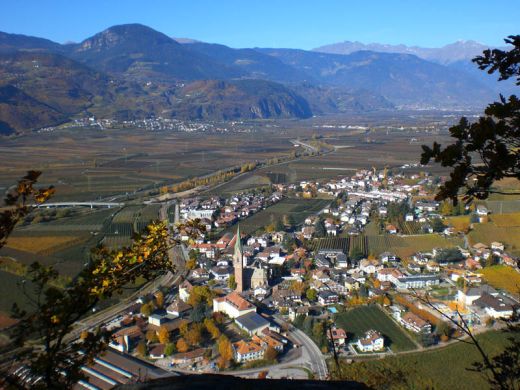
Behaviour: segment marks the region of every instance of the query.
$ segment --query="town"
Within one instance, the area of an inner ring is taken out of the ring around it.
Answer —
[[[176,286],[159,285],[103,324],[113,334],[108,353],[83,370],[90,380],[79,384],[87,388],[110,388],[133,380],[137,366],[140,374],[151,378],[180,373],[227,373],[247,377],[328,379],[329,375],[327,362],[334,354],[352,360],[366,357],[392,355],[411,350],[424,350],[453,342],[453,338],[463,336],[451,320],[469,325],[475,334],[503,326],[499,319],[510,318],[519,310],[518,296],[504,288],[496,288],[485,282],[486,270],[499,269],[518,274],[518,258],[510,253],[511,245],[498,242],[486,244],[469,240],[467,234],[478,225],[489,223],[494,215],[482,204],[468,205],[433,201],[432,195],[442,179],[427,173],[407,174],[372,168],[332,179],[273,185],[259,190],[237,193],[226,198],[214,195],[183,198],[170,204],[169,219],[174,238],[186,249],[185,274]],[[278,219],[263,219],[265,227],[247,222],[269,210],[280,208],[287,201],[322,199],[319,210],[287,212]],[[86,337],[88,328],[78,338]]]

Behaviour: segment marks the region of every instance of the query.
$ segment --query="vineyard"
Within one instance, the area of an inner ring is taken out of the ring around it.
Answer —
[[[501,227],[516,227],[520,226],[520,213],[511,213],[509,214],[501,214],[491,215],[491,220],[496,226]]]
[[[137,232],[142,232],[150,223],[159,219],[159,215],[160,205],[149,205],[141,210],[136,221],[135,226]]]
[[[7,247],[18,250],[28,252],[39,255],[48,256],[71,247],[79,244],[87,240],[89,236],[82,235],[84,236],[33,236],[29,237],[25,236],[13,236],[8,240]]]
[[[346,254],[350,253],[349,252],[350,239],[347,236],[346,238],[342,237],[329,237],[325,238],[319,238],[314,240],[311,245],[312,249],[317,252],[322,249],[335,249],[342,250]]]
[[[520,227],[500,227],[490,221],[489,223],[479,224],[475,224],[473,230],[468,235],[469,243],[473,245],[480,242],[489,245],[494,241],[498,241],[506,245],[506,250],[510,251],[514,255],[520,254]]]
[[[356,236],[352,236],[350,240],[349,252],[349,256],[351,257],[355,257],[360,255],[364,256],[364,257],[368,255],[368,242],[367,238],[364,234]]]
[[[114,216],[110,224],[107,228],[106,233],[110,235],[119,235],[131,237],[134,232],[134,225],[139,215],[139,211],[141,210],[141,206],[130,206],[122,209]]]
[[[371,235],[367,236],[368,240],[368,252],[373,255],[377,256],[386,251],[391,252],[402,258],[406,258],[412,256],[415,252],[422,251],[429,251],[435,248],[449,248],[463,245],[463,240],[456,238],[446,238],[437,234],[423,234],[411,237],[394,235]]]
[[[424,233],[422,229],[423,225],[423,224],[419,222],[415,221],[405,221],[401,219],[398,223],[398,228],[400,233],[406,235],[416,235]]]

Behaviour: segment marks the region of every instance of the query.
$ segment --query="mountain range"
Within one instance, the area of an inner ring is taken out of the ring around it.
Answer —
[[[326,46],[313,50],[254,48],[238,49],[186,39],[176,40],[147,26],[136,23],[111,27],[79,43],[58,44],[47,39],[0,32],[0,134],[16,133],[61,123],[78,116],[91,115],[121,119],[130,119],[157,116],[196,120],[200,119],[223,120],[231,119],[304,118],[316,115],[408,108],[480,108],[496,95],[498,83],[480,76],[480,72],[467,60],[482,51],[485,47],[473,43],[463,50],[447,46],[438,50],[404,46],[370,45],[348,42]]]

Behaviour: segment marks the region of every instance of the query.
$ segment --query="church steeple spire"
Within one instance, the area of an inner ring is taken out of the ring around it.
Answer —
[[[235,239],[233,258],[234,274],[235,274],[236,290],[238,292],[243,292],[244,288],[243,279],[243,249],[242,245],[240,227],[238,223]]]

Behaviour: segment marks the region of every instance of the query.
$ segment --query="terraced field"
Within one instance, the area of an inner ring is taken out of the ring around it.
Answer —
[[[349,337],[349,341],[354,341],[360,337],[368,330],[373,329],[378,331],[385,337],[385,345],[395,352],[416,349],[416,346],[398,325],[390,319],[386,313],[376,305],[364,306],[352,309],[344,313],[337,314],[335,317],[336,324],[340,327],[346,330]]]

